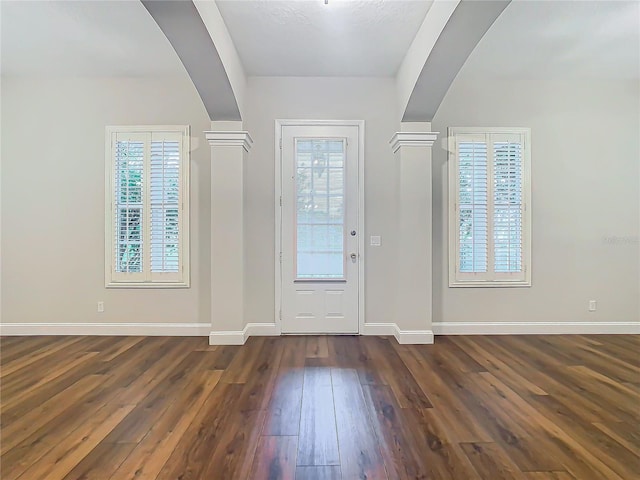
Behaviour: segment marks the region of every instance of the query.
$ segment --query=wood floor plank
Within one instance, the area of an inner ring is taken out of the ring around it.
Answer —
[[[329,356],[328,344],[327,340],[327,336],[306,336],[307,341],[306,348],[306,356],[309,358],[316,358],[318,357],[325,358]]]
[[[224,383],[246,383],[250,377],[251,373],[255,370],[255,364],[258,360],[259,354],[265,342],[265,337],[252,337],[247,340],[245,348],[239,349],[237,353],[230,362],[228,368],[224,370],[221,380]]]
[[[8,409],[22,402],[36,391],[40,387],[53,383],[57,378],[62,376],[69,371],[75,369],[77,366],[85,364],[99,354],[95,352],[89,352],[87,353],[81,352],[70,356],[70,361],[59,364],[54,368],[50,369],[48,373],[28,387],[25,387],[18,391],[7,394],[11,400],[2,406]]]
[[[144,340],[145,337],[122,337],[117,340],[112,342],[108,347],[101,352],[102,353],[101,358],[105,361],[112,361],[120,355],[137,345]]]
[[[181,394],[190,393],[190,388],[195,387],[199,389],[200,385],[193,379],[193,371],[197,374],[204,370],[203,365],[206,361],[207,352],[191,352],[178,362],[174,369],[157,383],[153,388],[148,387],[148,393],[141,401],[137,402],[135,407],[131,412],[110,434],[106,441],[110,443],[140,443],[159,420],[172,405],[181,399]]]
[[[420,478],[426,470],[424,455],[419,450],[409,434],[409,430],[405,428],[405,423],[403,410],[399,406],[389,386],[364,385],[363,391],[373,428],[376,434],[389,478],[402,480]]]
[[[405,424],[410,426],[410,442],[415,445],[418,451],[423,455],[424,469],[427,478],[434,478],[455,480],[461,478],[472,480],[481,480],[469,460],[464,454],[459,445],[451,442],[447,437],[446,430],[436,416],[434,409],[403,409]]]
[[[300,426],[298,442],[297,465],[302,466],[315,466],[340,465],[340,459],[337,440],[336,423],[330,369],[319,367],[307,367],[304,372]]]
[[[269,402],[273,391],[283,351],[283,344],[279,337],[272,337],[266,340],[263,348],[256,358],[254,365],[254,369],[251,373],[242,391],[237,408],[241,410],[264,410]]]
[[[527,416],[525,421],[521,412],[513,412],[514,404],[506,397],[512,393],[506,390],[507,385],[502,383],[492,374],[488,372],[483,372],[477,375],[469,375],[466,380],[477,402],[481,405],[483,410],[488,412],[487,418],[492,426],[487,427],[487,430],[492,432],[492,437],[522,471],[560,471],[564,469],[562,463],[554,453],[554,449],[547,435],[542,432],[537,433],[534,440],[530,432],[537,427],[536,417]]]
[[[14,447],[30,435],[39,429],[42,424],[45,424],[75,405],[81,402],[83,397],[96,389],[103,377],[100,375],[86,377],[76,383],[57,395],[43,402],[39,408],[35,409],[6,427],[3,427],[2,434],[2,442],[0,446],[0,451],[2,455],[8,450]]]
[[[455,339],[448,337],[442,337],[438,343],[434,345],[431,349],[425,350],[428,354],[433,355],[436,362],[446,363],[448,369],[465,373],[482,372],[486,372],[487,368],[483,363],[478,361],[465,350],[459,346]],[[414,345],[411,345],[410,348],[419,348]]]
[[[460,398],[456,394],[453,387],[449,385],[443,378],[445,376],[438,366],[430,363],[422,354],[422,349],[406,349],[398,347],[398,351],[405,364],[421,387],[429,393],[429,398],[438,412],[441,420],[452,439],[456,442],[491,442],[492,438],[486,430],[477,422],[474,414],[468,410]]]
[[[341,480],[342,478],[341,471],[339,466],[298,466],[296,469],[296,473],[295,480]]]
[[[133,405],[124,405],[115,409],[105,407],[98,411],[92,419],[79,428],[64,442],[60,443],[25,471],[19,480],[43,480],[53,478],[63,478],[85,458],[132,409]]]
[[[210,370],[220,370],[224,371],[228,368],[231,362],[241,348],[240,346],[234,345],[226,345],[224,346],[216,346],[219,347],[215,350],[215,354],[212,356],[212,360],[210,364]]]
[[[500,480],[526,480],[524,475],[510,459],[504,451],[495,443],[462,443],[461,447],[477,471],[483,479]]]
[[[252,459],[255,454],[264,422],[265,414],[264,410],[252,410],[248,411],[236,411],[230,418],[231,422],[230,427],[223,431],[219,442],[211,454],[211,458],[201,478],[238,478],[246,478],[251,471]]]
[[[196,416],[190,424],[157,476],[157,480],[173,480],[177,478],[204,478],[203,473],[209,464],[212,455],[224,434],[224,432],[232,427],[229,412],[233,411],[233,405],[238,399],[243,385],[231,383],[222,383],[221,379]]]
[[[524,475],[527,480],[577,480],[573,476],[566,472],[560,471],[554,472],[525,472]]]
[[[576,354],[580,355],[583,365],[587,366],[607,376],[622,382],[633,382],[639,380],[639,374],[637,368],[639,360],[637,353],[628,360],[624,360],[620,357],[620,353],[619,349],[609,350],[607,345],[601,343],[597,345],[587,342],[581,342],[572,335],[559,339],[548,339],[561,346],[575,350]]]
[[[52,336],[42,336],[30,337],[20,336],[18,337],[9,337],[13,340],[8,345],[4,346],[0,349],[0,366],[3,366],[17,359],[27,358],[34,352],[47,345],[55,345],[68,339],[74,337],[66,337],[62,336],[58,337]]]
[[[366,345],[368,350],[371,355],[380,366],[381,374],[385,380],[385,383],[390,386],[401,408],[413,407],[414,408],[429,408],[433,406],[430,400],[418,384],[413,376],[405,364],[387,339],[377,337],[373,337]]]
[[[283,352],[275,379],[271,397],[268,406],[263,431],[263,435],[276,435],[297,436],[299,431],[302,400],[302,396],[306,350],[306,337],[296,336],[294,337],[283,337],[282,342]]]
[[[2,425],[0,452],[0,477],[4,480],[123,480],[168,480],[284,478],[353,480],[366,478],[454,480],[514,479],[541,480],[640,479],[640,336],[539,336],[437,337],[435,345],[399,345],[394,338],[350,336],[251,338],[243,346],[208,346],[206,337],[34,337],[0,338],[0,365],[6,366],[1,379],[0,418]]]
[[[585,459],[586,467],[581,463],[573,467],[576,474],[579,468],[586,472],[586,468],[601,469],[613,478],[617,477],[610,471],[615,471],[620,478],[633,478],[640,475],[640,461],[638,457],[592,425],[587,423],[582,424],[577,416],[569,409],[554,402],[554,397],[548,397],[535,399],[540,411],[553,422],[554,426],[563,432],[564,436],[556,436],[554,443],[560,448],[568,452],[574,448],[589,448],[589,454]],[[591,460],[595,465],[589,465]],[[565,433],[571,431],[570,435]]]
[[[18,444],[4,453],[0,459],[0,467],[2,471],[0,477],[6,480],[13,480],[17,478],[29,467],[56,446],[72,436],[73,432],[92,420],[96,412],[108,404],[116,401],[120,391],[106,388],[97,387],[90,395],[86,396],[42,425]]]
[[[37,350],[32,352],[28,355],[24,355],[2,365],[0,372],[0,378],[4,378],[8,375],[44,359],[59,351],[64,350],[68,353],[69,349],[72,345],[80,342],[83,339],[79,337],[70,337],[53,345],[46,344]]]
[[[522,343],[509,338],[504,339],[486,338],[485,341],[497,352],[510,362],[510,365],[520,373],[527,376],[532,381],[569,408],[575,410],[586,420],[590,422],[617,422],[621,420],[609,411],[601,408],[599,402],[582,394],[579,388],[572,384],[571,378],[567,383],[567,376],[562,373],[562,369],[558,366],[550,365],[548,360],[540,362],[537,357],[535,348],[521,348]]]
[[[506,363],[501,360],[489,350],[484,347],[482,343],[472,340],[467,337],[461,336],[452,340],[469,355],[473,357],[476,361],[484,366],[486,370],[490,372],[514,390],[524,394],[547,395],[547,393],[538,386],[529,381],[527,377],[517,373]]]
[[[174,364],[180,364],[183,360],[191,351],[189,342],[180,342],[174,338],[164,344],[162,348],[157,349],[150,355],[144,358],[143,362],[139,366],[128,372],[126,377],[122,381],[122,386],[127,388],[123,394],[121,400],[124,403],[138,404],[152,391],[172,373],[172,369],[167,368],[167,365],[160,361],[161,358],[169,358]]]
[[[381,385],[387,384],[380,372],[380,365],[372,359],[365,346],[369,342],[364,342],[363,337],[348,335],[343,336],[328,337],[329,349],[329,356],[327,359],[327,366],[343,368],[351,368],[356,370],[362,384]]]
[[[9,374],[2,379],[3,392],[13,400],[15,392],[23,392],[32,389],[37,386],[47,383],[47,379],[54,378],[63,374],[74,366],[78,362],[77,358],[86,356],[90,358],[98,354],[89,352],[84,348],[85,342],[75,342],[63,349],[54,352],[49,355],[41,356],[36,362],[24,366],[25,371],[16,371]]]
[[[333,368],[331,372],[338,439],[340,449],[341,469],[342,475],[346,478],[380,480],[388,478],[386,472],[378,441],[370,420],[358,374],[355,369],[347,369]]]
[[[578,478],[588,478],[596,472],[608,479],[618,479],[622,478],[598,457],[595,444],[590,442],[582,435],[575,435],[575,426],[563,421],[563,416],[556,416],[551,409],[544,407],[537,409],[531,405],[543,405],[556,401],[552,395],[544,396],[532,396],[525,399],[520,397],[504,385],[500,385],[501,390],[506,397],[510,399],[514,407],[511,412],[523,422],[535,418],[537,428],[544,432],[550,443],[554,446],[553,451],[560,456],[563,465],[567,471]],[[499,384],[495,377],[493,381]]]
[[[152,480],[156,478],[194,420],[220,380],[222,371],[213,372],[193,372],[193,384],[180,393],[179,397],[163,415],[121,465],[115,471],[111,477],[115,480],[129,478],[134,478],[138,480]]]
[[[622,422],[610,424],[593,423],[594,426],[634,454],[636,457],[640,458],[640,430],[637,424]]]
[[[267,417],[265,422],[264,431],[264,435],[298,435],[300,422],[304,373],[304,369],[300,368],[285,368],[280,370],[275,382],[274,391],[267,412]]]
[[[253,467],[250,477],[253,480],[295,480],[296,472],[297,437],[293,436],[264,436],[260,438],[253,463]]]
[[[614,403],[619,416],[628,418],[633,423],[638,423],[640,416],[640,408],[636,402],[635,394],[633,390],[585,366],[575,366],[567,368],[568,373],[572,376],[576,385],[585,390],[592,391],[594,398],[598,398],[602,401],[611,401]]]
[[[108,480],[112,477],[112,472],[116,470],[133,450],[137,444],[129,443],[113,443],[101,442],[64,477],[64,480]]]

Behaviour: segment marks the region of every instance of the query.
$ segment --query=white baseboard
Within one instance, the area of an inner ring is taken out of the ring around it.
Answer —
[[[108,336],[207,336],[210,331],[210,323],[2,323],[0,327],[0,335],[9,336],[60,335],[89,336],[93,335]]]
[[[243,331],[211,331],[209,335],[209,345],[243,345],[246,340],[244,329]]]
[[[363,327],[362,335],[387,336],[394,336],[399,344],[434,344],[434,333],[430,330],[400,330],[396,323],[365,323]]]
[[[640,334],[640,322],[433,322],[433,332],[437,335],[500,335],[533,334]]]
[[[209,345],[243,345],[250,336],[279,336],[280,332],[275,323],[248,323],[242,331],[211,331],[209,335]]]
[[[396,332],[398,331],[398,326],[394,323],[365,323],[362,328],[361,335],[380,336],[396,336]]]
[[[245,339],[251,336],[280,336],[280,331],[275,323],[248,323],[244,329],[245,335]]]
[[[403,330],[397,329],[395,337],[399,344],[434,344],[434,334],[432,330]]]
[[[0,335],[9,336],[60,335],[167,336],[208,336],[211,345],[243,345],[249,336],[276,336],[280,334],[275,323],[250,323],[241,331],[210,331],[210,323],[1,323],[0,328]],[[640,322],[447,322],[433,322],[433,330],[407,331],[400,330],[395,323],[364,324],[361,335],[394,336],[400,344],[426,344],[433,343],[433,335],[481,335],[536,334],[640,334]]]

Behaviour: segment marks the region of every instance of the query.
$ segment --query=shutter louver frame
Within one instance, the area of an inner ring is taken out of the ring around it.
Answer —
[[[107,287],[157,288],[162,287],[190,287],[189,264],[189,139],[189,126],[124,126],[120,127],[106,127],[106,144],[111,146],[106,150],[106,168],[105,283]],[[125,268],[123,253],[127,248],[139,253],[139,263],[135,263],[136,271]],[[121,153],[134,146],[136,155],[132,160]],[[131,189],[129,185],[136,185],[136,190]],[[129,246],[133,243],[138,250]]]
[[[531,255],[530,230],[531,220],[530,197],[530,128],[497,128],[449,127],[449,286],[478,287],[531,286]]]

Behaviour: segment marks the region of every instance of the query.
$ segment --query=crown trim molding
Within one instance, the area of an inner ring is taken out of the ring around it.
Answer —
[[[205,131],[205,136],[211,147],[218,146],[241,146],[245,151],[249,152],[253,144],[253,141],[248,131]]]
[[[396,132],[389,142],[394,154],[402,147],[431,147],[437,138],[439,133],[440,132]]]

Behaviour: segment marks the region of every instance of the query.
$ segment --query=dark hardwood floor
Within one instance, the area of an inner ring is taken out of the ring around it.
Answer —
[[[224,479],[420,479],[631,480],[640,478],[640,336],[543,336],[437,337],[435,346],[404,346],[389,338],[344,336],[340,337],[284,337],[252,338],[243,346],[209,347],[206,338],[122,337],[5,337],[0,340],[2,426],[0,442],[0,476],[3,480],[74,479]]]

